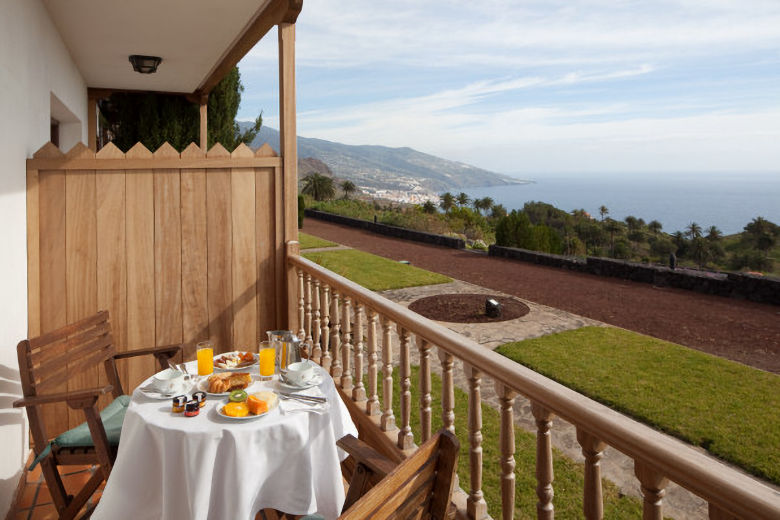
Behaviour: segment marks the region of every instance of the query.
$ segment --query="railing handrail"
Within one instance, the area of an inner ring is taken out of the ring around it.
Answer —
[[[743,518],[780,518],[780,493],[762,482],[727,465],[681,441],[646,426],[517,363],[508,363],[506,358],[447,328],[377,294],[300,256],[288,256],[290,263],[308,272],[344,294],[411,331],[417,336],[446,351],[499,382],[517,391],[564,419],[634,459],[642,461],[677,483],[711,503]]]

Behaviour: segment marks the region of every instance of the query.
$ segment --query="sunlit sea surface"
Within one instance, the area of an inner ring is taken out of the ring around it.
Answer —
[[[642,218],[646,221],[657,220],[662,223],[664,231],[670,233],[684,229],[693,221],[705,229],[714,224],[725,234],[738,233],[755,217],[760,216],[780,225],[780,173],[773,174],[765,173],[752,175],[742,174],[708,174],[617,176],[580,175],[527,177],[532,183],[507,186],[472,188],[465,190],[471,198],[490,197],[508,209],[521,209],[526,201],[543,201],[567,211],[582,208],[599,219],[599,206],[607,206],[611,218],[621,220],[630,215]]]

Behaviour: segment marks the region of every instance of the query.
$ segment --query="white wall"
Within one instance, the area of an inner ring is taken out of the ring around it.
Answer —
[[[87,104],[85,83],[40,0],[0,0],[0,242],[2,249],[0,256],[0,516],[5,517],[21,474],[21,469],[28,453],[26,416],[23,409],[11,409],[11,403],[21,394],[16,357],[16,343],[27,336],[26,260],[25,160],[49,140],[52,94],[76,119],[68,122],[65,141],[60,146],[70,148],[79,134],[81,142],[86,142],[86,124]]]

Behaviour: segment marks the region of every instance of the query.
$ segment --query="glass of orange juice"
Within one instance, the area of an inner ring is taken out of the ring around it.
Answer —
[[[209,375],[213,373],[213,345],[211,341],[205,341],[197,344],[197,356],[198,376],[204,376]]]
[[[269,379],[274,374],[275,368],[275,349],[270,341],[261,341],[259,344],[258,358],[259,370],[259,374],[265,379]]]

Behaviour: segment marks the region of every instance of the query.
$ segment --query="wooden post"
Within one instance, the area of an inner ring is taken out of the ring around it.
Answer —
[[[537,506],[537,518],[541,520],[552,520],[554,516],[553,498],[554,494],[552,483],[554,478],[553,471],[551,437],[550,431],[553,414],[548,410],[532,401],[532,413],[535,419],[537,431],[536,475],[537,479],[537,495],[539,499]]]
[[[305,280],[305,317],[304,322],[305,336],[303,339],[307,346],[308,354],[311,357],[313,352],[312,321],[312,276],[306,273]]]
[[[286,301],[288,302],[287,315],[287,321],[282,323],[288,323],[287,328],[292,331],[298,330],[298,315],[297,310],[298,300],[297,296],[298,290],[298,269],[291,264],[287,259],[292,256],[300,256],[300,244],[296,241],[289,241],[286,246],[286,278],[287,282]]]
[[[97,124],[98,120],[97,103],[97,98],[90,96],[89,95],[88,100],[87,124],[88,128],[87,144],[89,149],[95,153],[97,150]]]
[[[382,371],[383,377],[382,392],[382,404],[383,412],[381,418],[380,426],[383,432],[396,431],[396,426],[392,400],[393,392],[393,381],[392,377],[393,369],[392,338],[392,322],[387,316],[382,316],[383,339],[382,342],[382,356],[383,366]]]
[[[441,363],[442,371],[442,394],[441,398],[442,416],[443,427],[450,431],[451,433],[455,434],[455,426],[454,421],[455,417],[454,408],[454,379],[453,370],[454,360],[453,356],[441,348],[438,348],[438,356]]]
[[[414,439],[410,424],[412,400],[411,399],[411,371],[410,354],[411,336],[410,332],[406,329],[399,327],[400,345],[400,404],[401,428],[398,434],[397,446],[402,450],[411,450],[414,446]]]
[[[378,315],[373,309],[369,309],[367,337],[368,341],[367,353],[368,359],[368,398],[366,404],[366,413],[370,416],[375,417],[380,415],[380,405],[377,393],[377,384],[378,372],[377,365],[378,361],[377,350],[377,329]]]
[[[301,342],[305,344],[306,337],[305,320],[305,289],[306,289],[303,270],[297,268],[298,282],[298,317],[299,325],[298,336]]]
[[[321,365],[329,374],[332,360],[329,348],[330,336],[330,287],[323,283],[321,286],[321,309],[322,313],[321,324],[321,330],[320,341],[322,353],[321,361]]]
[[[207,115],[208,107],[208,95],[203,95],[200,99],[199,107],[200,117],[200,147],[203,152],[206,153],[208,149],[208,113]]]
[[[280,149],[282,160],[282,208],[278,211],[282,211],[283,233],[283,242],[298,241],[297,216],[297,196],[298,192],[297,171],[297,146],[296,113],[295,78],[295,23],[279,23],[278,30],[279,87],[280,141]],[[288,322],[292,325],[295,318],[289,315],[281,322]],[[284,306],[290,313],[292,308],[294,313],[294,306]],[[294,272],[287,272],[288,276],[294,276]],[[297,330],[296,326],[290,330]]]
[[[312,338],[312,346],[311,355],[316,363],[321,364],[322,352],[320,339],[321,335],[320,302],[320,281],[316,277],[313,281],[313,318],[311,330]]]
[[[364,348],[363,333],[365,317],[365,311],[363,305],[356,301],[355,304],[355,329],[357,332],[356,340],[354,340],[354,362],[355,372],[354,385],[352,395],[352,399],[357,403],[365,403],[366,399],[366,394],[363,379],[363,373],[364,359],[363,352]]]
[[[338,385],[340,381],[342,374],[341,345],[340,303],[340,295],[334,288],[332,291],[331,304],[332,308],[330,316],[331,328],[331,338],[329,347],[329,351],[331,355],[331,362],[330,373]]]
[[[516,448],[515,444],[513,407],[517,392],[497,382],[495,386],[500,402],[500,416],[501,420],[500,431],[500,447],[502,516],[502,520],[510,520],[514,518],[516,484],[515,479],[515,468],[516,464],[514,456]]]
[[[421,435],[421,444],[430,439],[431,433],[432,412],[431,405],[432,400],[431,395],[431,369],[430,356],[431,344],[426,340],[418,338],[420,362],[419,380],[420,388],[420,413]]]
[[[469,445],[470,490],[467,502],[467,512],[470,519],[481,519],[487,517],[487,506],[482,489],[482,445],[483,437],[481,432],[482,426],[481,397],[481,386],[482,372],[464,362],[464,371],[468,380],[469,394],[468,415]]]
[[[342,301],[342,310],[343,314],[342,321],[342,343],[341,347],[342,357],[342,368],[341,387],[346,395],[350,395],[353,389],[352,364],[352,351],[353,347],[352,342],[352,301],[350,297],[345,295]]]
[[[643,496],[643,520],[663,520],[663,510],[662,503],[666,492],[665,489],[669,482],[667,478],[665,477],[653,467],[638,460],[634,460],[635,474],[640,482]]]
[[[582,453],[585,458],[585,465],[583,507],[585,518],[589,520],[601,520],[603,517],[603,505],[600,463],[606,444],[578,427],[577,430],[577,439],[582,448]]]

